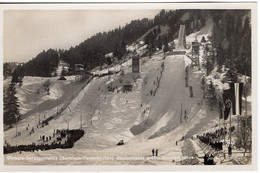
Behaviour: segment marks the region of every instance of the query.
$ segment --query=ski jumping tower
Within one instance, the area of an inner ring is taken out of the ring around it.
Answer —
[[[199,58],[199,43],[197,39],[197,37],[195,37],[195,41],[193,42],[192,43],[192,66],[196,66],[200,67]]]
[[[186,41],[185,36],[186,38],[185,33],[185,25],[180,25],[179,33],[178,38],[178,42],[176,46],[176,47],[178,50],[182,50],[186,48]]]

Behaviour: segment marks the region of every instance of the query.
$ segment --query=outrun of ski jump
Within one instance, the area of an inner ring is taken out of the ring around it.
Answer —
[[[204,26],[199,30],[188,35],[185,34],[185,24],[179,25],[179,30],[177,38],[168,42],[169,50],[165,51],[157,49],[151,53],[141,56],[147,49],[147,45],[140,39],[126,47],[129,53],[123,60],[105,67],[90,70],[86,71],[83,64],[75,64],[75,75],[63,75],[62,71],[67,68],[67,63],[60,58],[57,70],[57,77],[40,77],[24,76],[22,85],[16,88],[16,95],[19,99],[22,118],[4,131],[4,152],[5,164],[12,165],[145,165],[218,165],[251,164],[251,124],[249,120],[251,116],[251,95],[244,96],[246,82],[248,78],[245,74],[241,75],[239,83],[222,83],[221,81],[225,74],[213,69],[211,75],[205,75],[205,62],[211,50],[212,44],[209,38],[212,34],[214,25],[211,17],[207,17]],[[210,86],[217,86],[216,91],[217,102],[213,108],[209,104],[207,92]],[[13,157],[38,157],[47,158],[58,157],[64,159],[21,160],[9,159]],[[43,83],[48,80],[50,82],[48,94],[42,89]],[[237,143],[241,138],[243,144],[238,148]],[[8,86],[9,79],[4,80],[4,86]],[[151,32],[150,29],[143,37]],[[220,76],[215,79],[214,74]],[[86,159],[72,159],[77,157]]]

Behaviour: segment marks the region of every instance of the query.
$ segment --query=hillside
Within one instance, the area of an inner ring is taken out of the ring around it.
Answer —
[[[224,142],[223,147],[226,152],[229,143],[225,140],[229,138],[221,134],[216,140],[216,131],[223,127],[223,119],[219,120],[219,104],[223,91],[227,82],[234,79],[234,73],[230,74],[231,64],[227,62],[221,64],[219,60],[221,47],[216,46],[226,39],[215,41],[217,24],[221,20],[213,14],[209,14],[202,17],[208,11],[200,10],[194,10],[187,12],[183,10],[166,12],[162,10],[150,23],[137,34],[125,42],[120,38],[114,46],[113,39],[106,43],[111,43],[110,48],[105,48],[107,44],[101,40],[110,37],[108,33],[98,34],[78,46],[69,50],[59,51],[62,61],[69,63],[72,68],[75,63],[83,63],[90,74],[87,78],[76,81],[82,75],[71,75],[65,76],[67,80],[58,80],[59,77],[40,77],[25,75],[21,86],[16,84],[17,96],[20,102],[22,118],[17,125],[4,131],[4,138],[6,145],[39,145],[48,149],[8,153],[4,155],[4,162],[8,165],[16,164],[21,165],[141,165],[203,165],[203,154],[213,154],[217,165],[240,163],[241,164],[251,164],[251,153],[247,153],[242,159],[238,159],[244,148],[237,145],[238,141],[237,133],[242,126],[238,121],[237,115],[231,117],[232,125],[235,129],[232,133],[228,131],[232,136],[233,153],[234,158],[222,158],[224,151],[217,151],[201,139],[207,135],[211,135],[213,141]],[[186,42],[187,49],[182,48],[185,54],[179,54],[180,50],[168,47],[168,43],[173,41],[177,43],[179,39],[174,36],[181,24],[185,24]],[[70,147],[65,148],[71,136],[67,135],[62,140],[56,130],[77,129],[85,133]],[[47,54],[43,53],[31,62],[36,62],[43,56],[52,55],[53,60],[52,69],[48,71],[61,73],[61,63],[57,50],[50,50]],[[25,157],[56,157],[65,159],[59,159],[54,164],[52,160],[7,160],[8,156]],[[197,39],[199,46],[199,65],[193,65],[191,44]],[[236,72],[237,82],[244,82],[249,91],[251,87],[250,76],[245,76]],[[139,57],[141,68],[140,73],[132,73],[132,62],[135,55]],[[248,117],[251,118],[251,91],[243,96],[243,104],[247,103]],[[247,39],[247,19],[244,19],[245,32],[241,33],[241,39]],[[49,79],[50,82],[48,95],[42,84]],[[152,149],[159,149],[159,157],[151,157]],[[113,34],[128,31],[123,29],[111,31]],[[138,26],[140,20],[124,27]],[[93,49],[95,56],[87,53],[89,49]],[[39,123],[39,117],[48,123]],[[230,53],[230,59],[238,57]],[[17,128],[21,135],[15,136]],[[42,136],[49,137],[48,140],[42,140]],[[229,46],[232,42],[232,38],[228,38]],[[116,145],[123,139],[123,145]],[[164,35],[163,44],[159,41]],[[51,146],[62,146],[63,147],[47,148]],[[230,50],[234,51],[234,47],[228,46]],[[246,118],[243,110],[242,120]],[[112,61],[108,64],[108,55]],[[92,42],[98,47],[91,47]],[[178,18],[175,23],[169,23]],[[202,79],[205,79],[203,89]],[[79,159],[66,159],[76,157]],[[111,48],[116,45],[116,50]],[[242,49],[245,45],[241,43]],[[250,123],[248,128],[252,128]],[[24,66],[33,66],[33,64]]]

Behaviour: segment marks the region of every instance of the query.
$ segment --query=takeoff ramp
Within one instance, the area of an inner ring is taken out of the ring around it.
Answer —
[[[176,46],[176,47],[178,50],[182,50],[185,49],[186,46],[184,45],[186,44],[185,37],[185,25],[180,25],[180,28],[178,38],[178,42]]]

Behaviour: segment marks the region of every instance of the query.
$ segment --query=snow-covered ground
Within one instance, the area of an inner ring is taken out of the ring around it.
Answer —
[[[29,112],[35,109],[40,105],[40,110],[41,111],[50,109],[52,107],[56,107],[52,104],[58,100],[59,102],[63,102],[63,100],[68,98],[70,94],[69,92],[72,90],[72,84],[75,83],[75,76],[66,76],[66,80],[57,80],[60,78],[58,77],[47,78],[43,77],[37,77],[25,76],[23,80],[23,83],[21,87],[17,85],[16,90],[17,88],[17,96],[19,99],[20,104],[21,108],[20,112],[21,114],[25,114],[32,115]],[[50,91],[49,96],[43,87],[43,83],[48,80],[50,81]],[[39,110],[38,108],[36,112],[38,112]],[[49,102],[50,104],[47,103]]]
[[[188,88],[184,88],[184,69],[185,65],[183,56],[171,56],[163,60],[163,54],[155,55],[152,59],[147,58],[142,67],[142,72],[133,89],[133,92],[123,93],[122,92],[116,93],[106,92],[105,85],[108,79],[107,76],[93,79],[71,103],[65,111],[57,118],[51,121],[48,126],[42,128],[38,128],[34,134],[28,135],[25,128],[22,124],[26,125],[27,121],[32,122],[32,119],[26,119],[18,127],[22,132],[22,136],[14,137],[14,129],[5,132],[5,139],[11,144],[18,144],[36,142],[37,144],[40,135],[52,134],[53,130],[65,128],[69,125],[70,128],[79,128],[80,124],[80,116],[82,116],[82,122],[85,135],[75,144],[74,148],[63,150],[59,149],[44,151],[40,151],[33,153],[16,153],[4,155],[7,156],[62,156],[66,157],[73,156],[116,156],[151,156],[151,148],[158,148],[160,156],[172,159],[134,160],[128,160],[124,161],[118,160],[114,161],[108,160],[92,160],[76,162],[70,160],[59,162],[55,162],[55,164],[123,164],[178,164],[182,155],[181,147],[184,142],[179,140],[184,136],[189,135],[186,137],[193,135],[201,130],[201,120],[205,121],[213,118],[217,114],[212,114],[206,118],[196,113],[201,110],[203,112],[203,105],[198,105],[201,100],[201,95],[200,86],[196,86],[200,79],[200,75],[191,71],[190,76],[189,84],[194,86],[194,98],[190,98]],[[144,101],[143,93],[146,93],[153,84],[153,80],[157,78],[158,73],[150,73],[156,71],[164,60],[165,66],[159,88],[155,96],[151,96]],[[183,104],[183,109],[187,110],[189,118],[187,122],[180,123],[181,104]],[[53,164],[47,160],[34,162],[32,161],[21,161],[15,164]],[[147,83],[146,89],[142,89],[143,84],[143,80],[148,74],[155,74],[147,79],[152,81]],[[144,129],[137,135],[133,135],[130,130],[132,128],[139,128]],[[125,145],[119,147],[115,144],[122,139],[125,141]],[[147,117],[141,118],[143,112],[147,107],[149,110]],[[5,164],[11,164],[15,162],[6,160]],[[126,71],[132,68],[125,66]],[[176,147],[176,141],[180,142]],[[176,160],[171,158],[176,156]],[[110,76],[114,78],[118,76]]]
[[[197,139],[193,141],[189,137],[209,131],[214,131],[217,123],[218,125],[218,109],[210,110],[202,96],[202,92],[200,84],[203,72],[195,68],[189,68],[188,76],[188,85],[193,87],[193,97],[190,97],[190,91],[188,87],[185,87],[185,67],[190,65],[190,60],[184,55],[175,55],[167,56],[164,60],[162,52],[151,57],[143,57],[141,60],[142,68],[140,75],[135,75],[131,73],[131,59],[126,60],[123,64],[101,70],[94,69],[93,74],[106,74],[109,70],[113,71],[124,70],[124,74],[114,74],[101,77],[96,77],[88,84],[71,100],[68,106],[59,116],[49,122],[49,125],[36,129],[34,134],[29,135],[25,128],[28,123],[32,124],[37,124],[38,116],[35,114],[30,115],[18,124],[18,130],[22,132],[22,136],[14,137],[15,131],[15,127],[4,132],[4,137],[11,145],[20,144],[29,144],[33,142],[38,143],[40,135],[51,135],[54,129],[64,129],[69,127],[71,129],[79,128],[81,124],[85,134],[71,149],[59,149],[43,151],[15,153],[4,155],[6,164],[10,165],[14,164],[27,165],[161,165],[184,164],[191,164],[195,162],[200,165],[202,160],[196,159],[189,159],[183,158],[199,152],[204,153],[202,145]],[[42,96],[40,101],[53,100],[52,96],[60,94],[60,100],[66,93],[73,92],[68,90],[62,89],[65,85],[60,83],[53,77],[53,90],[50,96]],[[50,160],[8,160],[7,156],[25,157],[36,157],[83,158],[79,160],[72,159]],[[41,79],[33,79],[29,77],[21,89],[30,93],[40,86]],[[207,26],[197,33],[198,40],[204,35],[209,34],[211,21],[207,21]],[[127,81],[133,85],[133,91],[125,93],[120,90],[121,86]],[[159,158],[151,157],[151,152],[152,148],[159,149]],[[139,157],[142,159],[121,159],[118,157]],[[110,85],[117,89],[113,92],[109,92],[107,88]],[[46,111],[46,115],[49,112],[55,112],[56,107],[54,106]],[[120,140],[124,140],[125,144],[121,146],[115,146]],[[195,35],[189,35],[187,40],[193,41]],[[24,98],[23,108],[30,104]],[[23,98],[26,96],[20,91],[19,97]],[[184,111],[186,111],[188,119],[184,120]],[[93,159],[84,159],[84,157],[93,157]],[[156,90],[156,95],[149,93]],[[66,81],[70,87],[69,83],[73,78]],[[164,62],[164,69],[161,68]]]
[[[186,42],[189,43],[193,42],[195,39],[196,37],[199,42],[200,42],[203,36],[204,36],[206,40],[208,37],[209,36],[212,34],[213,26],[213,22],[212,18],[207,18],[205,25],[200,31],[196,32],[191,34],[186,37]]]

